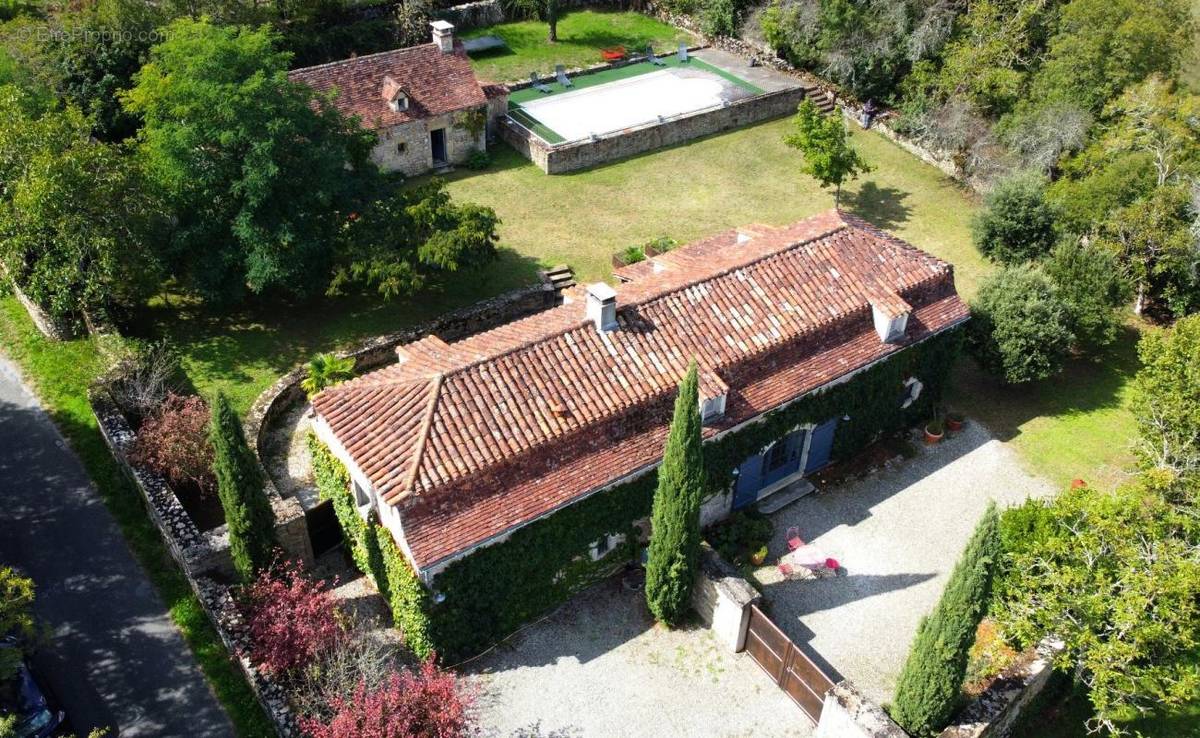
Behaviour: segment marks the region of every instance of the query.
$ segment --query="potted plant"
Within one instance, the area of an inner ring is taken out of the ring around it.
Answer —
[[[945,432],[945,428],[942,419],[938,418],[934,418],[927,423],[924,428],[924,436],[926,445],[933,445],[938,443],[943,439]]]
[[[965,422],[965,416],[959,412],[951,412],[946,415],[945,424],[947,429],[951,432],[957,432],[962,430]]]
[[[767,545],[763,545],[752,554],[751,559],[752,563],[756,566],[760,565],[766,560],[768,553]]]

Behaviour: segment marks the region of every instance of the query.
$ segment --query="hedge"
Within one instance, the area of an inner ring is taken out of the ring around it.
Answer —
[[[332,500],[357,565],[375,579],[409,645],[419,656],[434,650],[450,664],[476,654],[567,600],[572,594],[619,569],[639,556],[636,522],[648,518],[657,479],[656,471],[586,498],[513,532],[505,541],[482,548],[450,564],[434,578],[431,589],[445,596],[441,603],[434,603],[430,590],[422,585],[386,530],[373,519],[367,523],[358,515],[351,497],[348,474],[318,440],[310,440],[321,498]],[[820,393],[811,394],[741,430],[705,444],[704,454],[707,477],[706,497],[728,489],[741,462],[798,426],[848,416],[837,425],[832,458],[843,458],[885,434],[908,426],[928,416],[940,393],[960,345],[959,331],[951,331],[924,341]],[[612,534],[625,534],[625,542],[596,562],[587,554],[592,545]],[[906,409],[900,408],[906,377],[917,375],[926,386],[918,400]]]

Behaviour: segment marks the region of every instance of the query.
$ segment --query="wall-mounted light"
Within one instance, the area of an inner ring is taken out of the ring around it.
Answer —
[[[434,592],[433,599],[436,604],[442,604],[446,599],[446,595],[442,592]]]
[[[851,420],[851,417],[847,414],[842,416],[842,420],[847,422]]]

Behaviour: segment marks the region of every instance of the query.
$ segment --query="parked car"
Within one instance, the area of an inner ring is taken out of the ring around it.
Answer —
[[[54,735],[69,735],[65,713],[57,705],[47,689],[40,683],[28,661],[22,658],[16,674],[12,678],[0,683],[0,718],[7,719],[15,717],[16,721],[12,728],[14,738],[46,738]],[[0,649],[18,650],[18,645],[14,638],[0,639]]]

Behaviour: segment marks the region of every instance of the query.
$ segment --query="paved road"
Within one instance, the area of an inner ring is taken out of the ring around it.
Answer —
[[[203,738],[233,736],[233,730],[163,604],[126,545],[115,520],[104,507],[83,468],[20,379],[13,365],[0,355],[0,562],[17,566],[37,583],[37,615],[54,630],[52,644],[38,654],[34,665],[45,674],[81,735],[98,726],[112,726],[112,736],[185,736]]]

